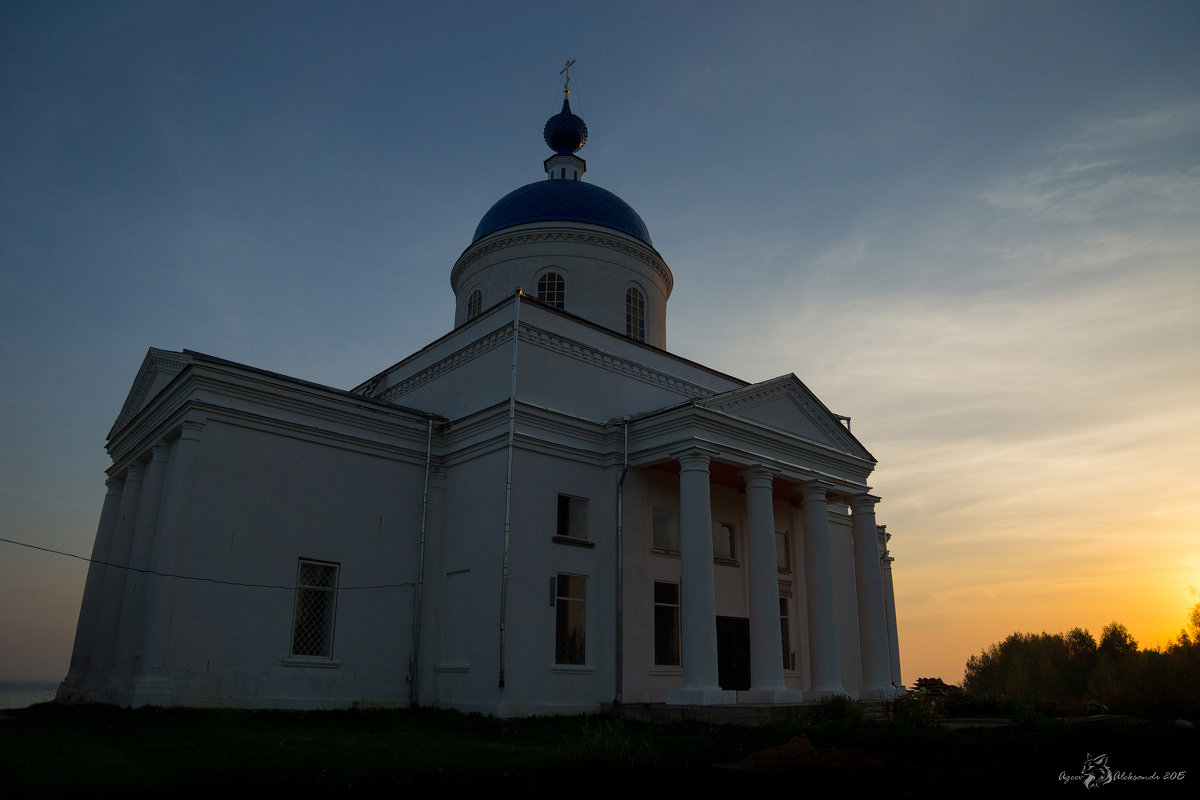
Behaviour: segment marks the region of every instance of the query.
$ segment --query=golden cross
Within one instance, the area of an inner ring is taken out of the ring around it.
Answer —
[[[569,85],[569,78],[570,80],[569,70],[575,62],[575,59],[567,59],[564,68],[560,70],[560,74],[565,74],[564,91],[564,98],[568,97],[570,92]]]

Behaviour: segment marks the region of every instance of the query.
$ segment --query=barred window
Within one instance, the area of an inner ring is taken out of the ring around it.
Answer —
[[[565,309],[565,280],[560,274],[553,272],[547,272],[538,279],[537,286],[537,300],[541,301],[561,310]]]
[[[298,567],[291,655],[331,658],[337,593],[339,565],[300,559]]]
[[[556,633],[556,664],[586,665],[585,635],[586,627],[586,576],[558,574],[555,581]]]
[[[646,335],[646,311],[644,295],[637,289],[632,287],[626,290],[625,301],[626,335],[640,342],[644,342]]]
[[[480,289],[475,289],[469,295],[467,304],[466,317],[467,321],[472,320],[480,314],[482,309],[482,293]]]
[[[655,581],[654,586],[654,664],[659,665],[680,665],[680,618],[679,585],[675,583],[661,582]]]

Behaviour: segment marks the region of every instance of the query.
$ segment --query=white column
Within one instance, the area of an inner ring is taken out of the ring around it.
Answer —
[[[889,647],[891,680],[893,688],[902,692],[904,685],[902,679],[898,643],[898,636],[892,570],[892,564],[894,560],[886,548],[886,541],[892,536],[884,531],[885,547],[882,560],[883,587],[886,618],[889,636]]]
[[[778,569],[776,551],[772,484],[774,471],[761,465],[740,471],[746,483],[747,547],[750,617],[751,671],[751,689],[738,699],[747,702],[766,703],[801,702],[802,692],[787,690],[784,679],[779,604]]]
[[[874,505],[880,498],[865,494],[854,495],[851,502],[861,661],[862,667],[862,686],[859,699],[875,699],[891,697],[891,671],[888,636]]]
[[[58,691],[59,699],[86,699],[76,694],[86,676],[96,643],[96,629],[99,616],[104,584],[107,576],[107,567],[103,565],[109,561],[119,514],[123,485],[122,478],[111,477],[106,480],[107,492],[105,497],[94,543],[82,600],[69,670]]]
[[[677,456],[680,466],[680,558],[682,689],[667,693],[667,704],[711,704],[736,702],[736,691],[720,690],[718,678],[714,575],[713,566],[712,523],[709,478],[710,453],[696,449]]]
[[[163,576],[177,572],[179,547],[184,534],[194,479],[194,466],[203,424],[186,420],[181,427],[180,435],[171,446],[162,491],[162,495],[149,562],[151,574],[145,575],[146,585],[141,626],[137,639],[139,655],[132,682],[131,706],[170,705],[170,673],[167,662],[169,623],[177,579]]]
[[[117,703],[128,705],[127,692],[141,654],[139,650],[139,635],[145,610],[144,601],[152,550],[154,546],[159,509],[170,448],[165,442],[153,446],[151,459],[147,466],[132,538],[130,557],[128,563],[131,569],[127,572],[117,637],[114,647],[113,665],[110,671],[110,687],[118,692]]]
[[[84,679],[90,701],[112,701],[107,687],[111,682],[115,643],[118,633],[133,534],[142,490],[144,467],[139,463],[131,463],[126,470],[112,547],[103,587],[95,633],[95,648]]]
[[[832,564],[827,492],[826,487],[816,482],[804,484],[802,495],[803,500],[805,571],[805,582],[809,627],[809,648],[811,671],[811,690],[805,694],[811,700],[844,693],[837,628],[836,607],[832,574]]]

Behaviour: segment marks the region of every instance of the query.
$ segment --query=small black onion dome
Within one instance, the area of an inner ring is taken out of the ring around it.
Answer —
[[[548,146],[557,154],[568,155],[575,153],[587,142],[587,127],[583,119],[570,111],[569,99],[565,98],[561,112],[549,118],[544,127],[544,138]]]

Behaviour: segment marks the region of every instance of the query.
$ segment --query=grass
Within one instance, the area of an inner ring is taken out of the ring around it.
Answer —
[[[573,795],[609,794],[627,785],[765,792],[803,785],[811,789],[960,793],[965,788],[983,796],[1042,786],[1060,790],[1059,772],[1078,772],[1088,754],[1109,753],[1112,768],[1134,773],[1192,770],[1200,753],[1197,731],[1164,723],[1052,724],[984,730],[949,731],[923,720],[886,723],[868,721],[855,706],[818,708],[788,726],[753,728],[697,724],[642,725],[607,716],[498,719],[434,710],[287,712],[180,709],[125,710],[102,706],[60,706],[48,704],[0,714],[0,793],[7,797],[209,796],[236,788],[315,793],[390,794],[418,788],[466,794],[494,794],[498,788],[557,791],[569,786]],[[1155,787],[1155,794],[1195,790],[1195,775]],[[746,759],[774,747],[778,759]]]

